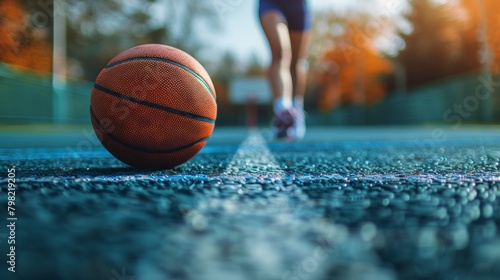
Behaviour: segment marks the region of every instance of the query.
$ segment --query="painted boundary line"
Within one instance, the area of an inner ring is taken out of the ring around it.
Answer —
[[[230,162],[223,173],[224,176],[235,176],[254,175],[265,172],[266,173],[272,173],[274,178],[281,179],[285,176],[285,172],[281,168],[279,164],[276,160],[268,146],[260,131],[256,129],[251,129],[247,137],[238,148]]]

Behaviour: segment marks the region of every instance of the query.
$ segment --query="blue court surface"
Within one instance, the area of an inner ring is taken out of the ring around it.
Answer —
[[[496,127],[461,127],[456,129],[449,127],[391,127],[311,128],[304,142],[274,142],[268,129],[217,128],[207,146],[192,160],[171,170],[154,172],[133,169],[119,162],[102,148],[89,127],[29,132],[22,128],[5,129],[0,134],[1,192],[2,224],[0,234],[1,266],[0,279],[99,279],[112,280],[203,279],[277,279],[290,280],[323,279],[381,280],[414,279],[461,280],[470,279],[500,279],[500,129]],[[15,214],[8,216],[8,170],[14,167],[15,181]],[[10,247],[7,240],[15,233],[15,273],[8,272]],[[7,217],[15,217],[15,229],[9,228]]]

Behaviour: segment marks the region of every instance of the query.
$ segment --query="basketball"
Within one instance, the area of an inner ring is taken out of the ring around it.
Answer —
[[[90,117],[97,137],[105,148],[120,161],[137,168],[156,170],[172,168],[187,161],[196,155],[205,145],[213,131],[217,114],[216,93],[209,75],[200,63],[190,55],[176,48],[164,45],[148,44],[131,48],[115,56],[99,74],[91,93]]]

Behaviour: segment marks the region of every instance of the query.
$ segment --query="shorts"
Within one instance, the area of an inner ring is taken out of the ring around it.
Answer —
[[[311,25],[311,18],[307,0],[259,0],[259,16],[261,16],[265,13],[272,10],[281,13],[287,21],[289,29],[293,31],[305,31],[310,29]]]

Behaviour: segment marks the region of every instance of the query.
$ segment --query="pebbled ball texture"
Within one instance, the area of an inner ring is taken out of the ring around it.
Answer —
[[[166,45],[148,44],[130,48],[113,58],[98,76],[91,94],[91,104],[90,113],[94,130],[101,143],[110,153],[123,162],[136,168],[157,170],[172,168],[189,160],[204,147],[214,128],[217,110],[215,89],[209,75],[198,61],[183,51]]]

